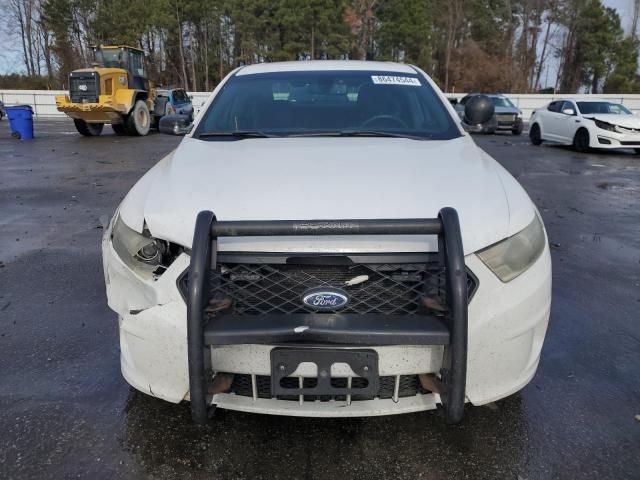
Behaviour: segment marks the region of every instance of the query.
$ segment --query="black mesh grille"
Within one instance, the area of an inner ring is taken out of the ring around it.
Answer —
[[[72,102],[77,103],[97,103],[99,98],[99,75],[95,72],[93,72],[93,76],[90,72],[75,72],[70,75],[70,97]]]
[[[210,277],[210,297],[213,301],[210,313],[220,312],[222,304],[224,311],[239,315],[291,314],[316,312],[300,300],[307,290],[318,287],[331,287],[344,289],[349,295],[349,303],[339,311],[346,314],[409,315],[444,312],[446,302],[445,269],[436,263],[410,264],[369,264],[323,265],[257,264],[226,264],[218,265],[217,271],[212,271]],[[346,287],[346,282],[359,276],[368,276],[367,280],[356,285]],[[474,278],[468,274],[467,280],[470,299],[476,286]],[[181,280],[181,289],[186,297],[188,285],[188,274]]]
[[[399,394],[400,398],[430,393],[421,386],[418,375],[400,375]],[[352,395],[352,400],[372,400],[373,398],[388,399],[393,397],[395,380],[395,376],[383,376],[379,378],[380,386],[375,397],[368,397],[357,395]],[[241,396],[253,397],[251,379],[251,374],[235,374],[229,392]],[[271,376],[256,375],[256,383],[258,398],[271,399]],[[304,401],[313,401],[317,400],[324,401],[335,400],[342,401],[346,400],[346,396],[318,396],[306,395]],[[298,378],[288,377],[282,381],[283,385],[292,388],[298,387]],[[332,378],[332,386],[346,388],[347,384],[347,378]],[[314,387],[317,380],[314,378],[303,378],[303,387],[308,388]],[[277,398],[281,400],[299,401],[299,397],[295,395],[284,395]],[[352,380],[352,386],[357,387],[364,379],[355,376]],[[291,385],[286,385],[287,381]]]

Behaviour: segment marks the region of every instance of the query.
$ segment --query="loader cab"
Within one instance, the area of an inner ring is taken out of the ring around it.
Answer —
[[[144,51],[135,48],[126,46],[100,46],[94,48],[94,60],[98,67],[107,68],[119,68],[127,71],[128,88],[138,90],[149,91],[149,82],[146,73],[144,61]]]

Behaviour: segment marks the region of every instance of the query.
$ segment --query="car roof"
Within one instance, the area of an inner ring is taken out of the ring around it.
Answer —
[[[404,64],[389,62],[365,61],[343,60],[315,60],[311,61],[296,61],[284,62],[262,63],[245,66],[236,73],[237,76],[265,73],[303,71],[330,71],[334,70],[349,71],[379,71],[401,73],[416,74],[417,72],[414,68],[408,65]]]
[[[174,92],[179,90],[183,90],[184,91],[185,89],[181,87],[178,87],[174,88],[160,88],[156,89],[156,92],[159,93],[165,93]]]
[[[603,102],[612,103],[617,103],[610,100],[604,99],[582,99],[579,98],[575,99],[568,100],[570,99],[564,100],[566,101],[571,101],[585,103],[599,103]]]

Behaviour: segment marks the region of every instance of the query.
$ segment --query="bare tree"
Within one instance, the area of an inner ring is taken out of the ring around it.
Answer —
[[[638,30],[638,24],[640,17],[640,0],[633,0],[633,10],[631,27],[630,34],[633,39],[637,41],[638,39],[637,28]]]

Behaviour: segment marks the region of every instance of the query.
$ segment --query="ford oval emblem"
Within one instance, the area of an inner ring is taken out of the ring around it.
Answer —
[[[349,300],[348,294],[343,290],[331,287],[319,287],[317,288],[313,288],[303,293],[302,300],[305,305],[317,311],[332,311],[340,309],[346,306]]]

